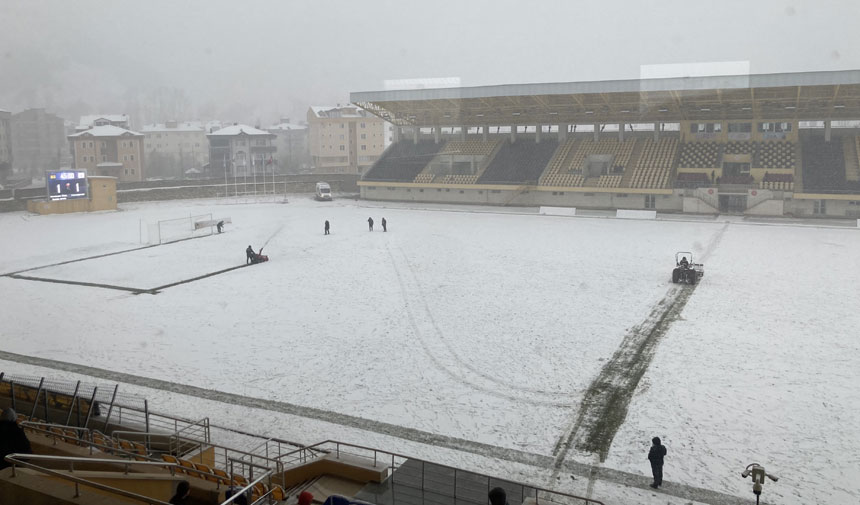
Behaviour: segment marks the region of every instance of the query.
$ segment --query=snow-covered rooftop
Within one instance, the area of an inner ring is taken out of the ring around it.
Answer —
[[[227,136],[231,136],[243,134],[252,136],[257,135],[262,135],[269,136],[273,134],[247,125],[239,124],[236,125],[231,125],[209,134],[210,135]]]
[[[352,118],[367,117],[368,115],[364,110],[355,105],[350,104],[343,106],[309,106],[314,115],[321,118]]]
[[[186,122],[176,123],[175,126],[160,123],[154,124],[144,125],[141,130],[142,133],[157,132],[200,132],[204,131],[204,126],[202,122],[196,121]]]
[[[269,131],[276,130],[303,130],[309,127],[306,125],[291,123],[284,122],[279,124],[273,125],[267,128]]]
[[[140,133],[110,125],[106,125],[102,126],[99,126],[70,135],[69,138],[88,136],[99,137],[114,137],[128,134],[136,136],[143,135]]]
[[[130,117],[126,114],[105,114],[103,115],[89,115],[81,116],[79,122],[79,127],[85,128],[93,125],[96,121],[100,119],[104,119],[111,122],[128,122]]]

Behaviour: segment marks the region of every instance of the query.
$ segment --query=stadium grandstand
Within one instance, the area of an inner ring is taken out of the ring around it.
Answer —
[[[168,505],[180,482],[187,482],[191,491],[184,502],[191,505],[243,503],[256,505],[295,504],[300,494],[310,493],[315,503],[345,505],[447,503],[466,505],[486,505],[488,488],[503,486],[511,500],[529,505],[536,505],[538,501],[603,505],[599,500],[544,489],[431,462],[388,451],[329,440],[310,445],[210,425],[208,418],[187,419],[153,411],[147,399],[119,392],[119,385],[94,384],[30,376],[12,375],[0,372],[0,411],[18,413],[14,421],[26,435],[31,450],[0,454],[0,503],[105,505],[119,503]]]
[[[721,213],[831,217],[860,217],[860,70],[820,72],[509,85],[454,88],[353,92],[350,101],[394,125],[394,142],[359,181],[362,199],[533,206],[560,206],[605,209],[653,209],[660,212]]]

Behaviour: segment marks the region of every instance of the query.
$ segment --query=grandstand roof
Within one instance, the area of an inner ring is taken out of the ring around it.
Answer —
[[[351,101],[374,114],[398,125],[438,126],[473,126],[488,125],[624,123],[675,122],[682,120],[715,120],[776,119],[791,120],[860,119],[860,70],[841,71],[625,80],[559,83],[517,84],[473,87],[357,92],[351,93]]]

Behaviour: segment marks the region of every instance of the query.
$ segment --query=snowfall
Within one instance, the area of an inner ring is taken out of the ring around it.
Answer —
[[[588,476],[560,477],[548,468],[423,443],[371,428],[374,421],[520,453],[549,456],[574,419],[585,391],[625,338],[674,287],[669,280],[677,251],[691,251],[706,274],[661,340],[605,460],[572,449],[565,458],[634,474],[651,475],[646,457],[652,436],[660,436],[668,449],[664,480],[754,500],[749,479],[740,478],[745,465],[756,461],[780,478],[765,485],[764,502],[786,504],[851,504],[860,502],[860,310],[860,229],[845,224],[667,216],[654,220],[617,219],[601,213],[576,217],[538,215],[537,209],[391,204],[344,199],[319,203],[305,195],[292,195],[287,202],[179,201],[122,205],[117,212],[40,216],[21,212],[0,214],[0,272],[52,279],[120,286],[143,291],[244,264],[246,246],[261,247],[271,261],[147,293],[0,276],[0,350],[354,416],[369,421],[367,429],[303,416],[241,407],[135,385],[122,389],[147,398],[157,411],[306,443],[335,439],[394,451],[614,503],[689,503],[657,491],[630,488],[607,481],[587,484]],[[232,219],[223,233],[143,249],[154,222],[200,215]],[[99,378],[0,360],[0,372],[100,382]],[[121,251],[127,252],[61,264],[67,261]],[[324,220],[331,222],[331,235],[323,235]]]

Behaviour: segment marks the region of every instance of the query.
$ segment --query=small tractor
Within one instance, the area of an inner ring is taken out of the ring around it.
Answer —
[[[676,261],[676,266],[672,272],[672,283],[678,283],[695,284],[704,276],[704,268],[702,263],[693,263],[693,256],[692,252],[681,252],[677,252],[675,257]]]

